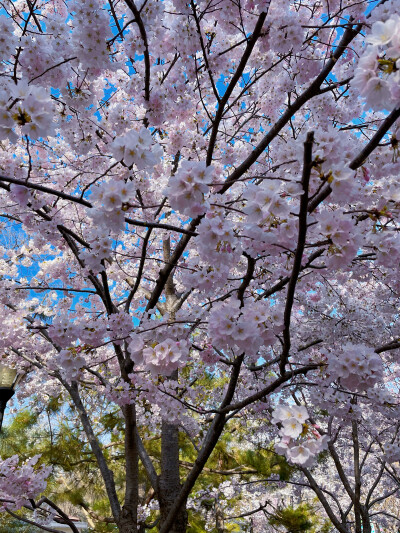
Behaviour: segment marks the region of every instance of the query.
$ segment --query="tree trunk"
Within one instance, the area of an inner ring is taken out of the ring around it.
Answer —
[[[355,480],[354,497],[354,503],[355,529],[355,533],[363,533],[362,526],[362,513],[360,500],[361,496],[361,478],[360,459],[360,455],[358,434],[358,430],[357,421],[353,419],[352,424],[353,454],[354,464],[354,476]],[[356,399],[352,399],[352,403],[357,404]]]
[[[176,425],[163,421],[162,426],[161,461],[161,473],[159,481],[159,500],[161,517],[161,521],[160,525],[162,525],[170,510],[181,488],[179,470],[179,431]],[[188,518],[186,508],[184,504],[176,517],[169,533],[186,533]]]
[[[222,508],[219,501],[219,497],[218,496],[215,502],[215,511],[216,529],[217,533],[223,533],[225,532],[224,521],[224,514]]]
[[[368,511],[364,508],[363,510],[364,512],[362,516],[362,533],[371,533],[372,531],[372,526],[368,515]]]
[[[126,462],[125,467],[126,480],[124,504],[121,510],[118,525],[120,533],[137,533],[137,520],[138,498],[139,474],[138,455],[138,451],[136,435],[136,413],[134,405],[128,405],[124,407],[125,427],[125,458]]]
[[[137,533],[138,529],[137,528],[137,516],[135,516],[136,513],[130,511],[124,507],[121,512],[120,517],[117,524],[119,533]]]
[[[160,527],[162,526],[169,513],[172,506],[177,498],[181,488],[179,466],[179,427],[164,420],[163,419],[161,431],[161,473],[159,478],[158,495],[161,516]],[[170,315],[168,320],[172,323],[175,319],[176,306],[179,299],[176,294],[172,276],[170,275],[166,283],[165,290],[166,298],[165,309]],[[188,520],[185,501],[175,518],[169,533],[186,533]],[[164,259],[166,262],[170,261],[171,254],[170,245],[170,238],[163,240],[163,249]],[[178,380],[178,370],[175,370],[167,379]]]

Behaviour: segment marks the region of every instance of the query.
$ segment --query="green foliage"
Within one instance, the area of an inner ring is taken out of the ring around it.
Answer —
[[[281,526],[285,527],[288,533],[299,533],[312,531],[314,525],[310,515],[311,515],[311,508],[306,504],[301,504],[295,508],[291,506],[280,509],[269,519],[269,523],[273,526]]]
[[[239,459],[241,463],[257,471],[257,474],[263,477],[267,478],[273,474],[278,474],[281,481],[287,481],[295,470],[294,467],[289,464],[284,457],[278,455],[271,449],[260,449],[255,451],[251,450],[247,450],[243,452],[239,452]]]
[[[0,451],[1,457],[6,458],[17,454],[23,461],[36,454],[40,454],[41,458],[38,464],[45,463],[53,466],[53,473],[48,479],[46,494],[49,498],[62,507],[66,505],[75,509],[72,514],[84,516],[83,509],[93,512],[96,533],[108,533],[116,530],[114,524],[109,524],[96,520],[96,514],[101,518],[111,516],[108,499],[105,492],[103,483],[93,454],[87,443],[82,441],[80,437],[80,431],[69,423],[69,409],[61,397],[50,399],[45,411],[41,413],[24,410],[19,411],[3,428],[0,438]],[[36,532],[38,528],[24,529],[22,522],[6,520],[6,516],[2,514],[0,533],[10,532],[27,533]],[[121,494],[123,487],[123,476],[122,467],[115,466],[111,451],[106,450],[106,455],[115,471],[117,484],[120,480]],[[117,424],[104,416],[105,422],[112,428]],[[7,523],[6,529],[1,529]],[[19,526],[14,527],[17,522]]]
[[[26,525],[10,516],[6,515],[2,515],[0,525],[0,533],[38,533],[38,529],[32,526]]]
[[[53,465],[53,473],[49,480],[46,495],[62,507],[66,506],[76,510],[73,514],[89,517],[93,526],[90,531],[98,533],[111,533],[116,531],[116,526],[105,521],[111,514],[109,504],[94,456],[88,444],[80,439],[80,430],[70,422],[69,408],[61,396],[50,400],[45,411],[40,413],[23,410],[16,415],[0,437],[0,452],[4,458],[16,454],[24,459],[36,454],[42,454],[41,462]],[[278,474],[281,481],[289,480],[294,470],[282,456],[278,456],[271,447],[254,450],[247,449],[246,438],[240,421],[232,419],[215,448],[194,488],[202,499],[201,511],[189,510],[188,533],[203,533],[206,529],[212,533],[219,533],[216,523],[218,503],[232,510],[231,515],[240,514],[233,511],[238,507],[240,495],[227,496],[217,488],[234,474],[245,482],[267,479]],[[98,407],[96,432],[99,439],[104,445],[104,453],[114,473],[116,486],[122,502],[124,490],[124,445],[122,419],[117,412],[106,405]],[[324,533],[328,531],[323,524],[317,530],[310,509],[305,505],[294,508],[286,508],[278,511],[270,522],[285,527],[288,533]],[[197,451],[192,440],[183,430],[179,436],[181,467],[181,477],[183,480],[197,458]],[[143,433],[142,438],[158,473],[160,473],[161,441],[158,435]],[[144,502],[152,498],[152,488],[140,462],[139,481],[141,498]],[[249,518],[225,520],[224,533],[244,531]],[[225,385],[224,380],[206,373],[201,379],[205,397],[208,389]],[[0,529],[0,533],[32,533],[20,524],[17,530],[9,520],[6,529]],[[150,523],[157,519],[158,514],[155,510],[146,521]],[[271,490],[266,482],[265,491]]]
[[[331,520],[325,520],[320,527],[318,531],[318,533],[329,533],[332,529],[332,523],[329,521]]]
[[[277,510],[274,515],[270,517],[269,522],[272,526],[277,526],[284,527],[288,533],[300,533],[304,532],[315,533],[328,533],[332,530],[332,525],[330,521],[320,516],[316,511],[312,504],[308,503],[304,503],[295,507],[290,506]]]

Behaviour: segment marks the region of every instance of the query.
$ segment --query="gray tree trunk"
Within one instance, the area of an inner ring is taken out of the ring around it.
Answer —
[[[162,423],[161,465],[161,473],[159,481],[159,501],[160,505],[161,521],[160,525],[162,525],[170,510],[181,488],[179,470],[179,431],[177,426],[164,421]],[[171,526],[170,533],[185,533],[187,529],[188,517],[186,509],[186,505],[183,505],[176,517],[172,527]]]

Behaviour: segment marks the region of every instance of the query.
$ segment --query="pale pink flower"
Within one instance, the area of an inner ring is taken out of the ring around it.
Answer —
[[[378,21],[372,25],[371,34],[366,37],[366,41],[374,45],[384,45],[389,43],[392,39],[396,31],[397,21],[389,18],[386,22]]]
[[[282,435],[294,438],[296,438],[301,434],[302,430],[303,430],[302,425],[297,419],[292,417],[293,418],[286,419],[282,422],[282,426],[281,433]]]

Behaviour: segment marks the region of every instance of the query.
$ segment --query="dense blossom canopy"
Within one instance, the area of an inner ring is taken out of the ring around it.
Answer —
[[[16,395],[21,406],[33,400],[39,412],[54,397],[73,405],[72,423],[95,456],[109,502],[109,520],[120,533],[142,532],[153,516],[161,533],[187,531],[189,509],[208,514],[197,503],[208,494],[216,503],[220,492],[226,501],[236,498],[237,514],[215,504],[216,516],[265,532],[274,507],[267,494],[287,491],[276,477],[263,482],[233,476],[217,488],[200,489],[197,484],[214,449],[236,424],[242,449],[276,451],[292,465],[291,486],[299,502],[314,492],[334,531],[371,533],[373,523],[394,528],[400,519],[384,505],[400,488],[396,465],[400,458],[399,348],[400,174],[400,3],[396,0],[210,0],[119,0],[18,0],[0,3],[0,217],[2,228],[0,267],[0,348],[6,363],[25,375]],[[0,463],[0,495],[5,513],[30,505],[37,523],[44,519],[32,503],[44,489],[49,467],[13,457]],[[123,498],[107,458],[110,437],[100,430],[100,409],[124,422],[115,431],[124,444]],[[189,439],[196,457],[182,475],[182,435]],[[147,442],[161,438],[160,464],[154,461]],[[145,497],[139,490],[142,468],[153,492]]]

